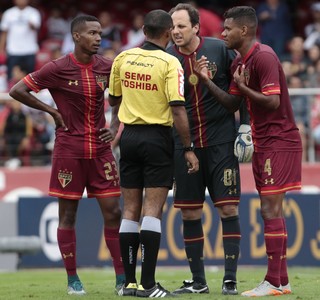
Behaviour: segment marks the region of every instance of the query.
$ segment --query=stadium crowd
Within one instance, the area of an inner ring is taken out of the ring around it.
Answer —
[[[52,2],[41,0],[1,0],[0,7],[0,166],[15,166],[46,165],[51,163],[50,157],[55,137],[53,120],[47,115],[34,110],[1,96],[6,94],[12,86],[28,73],[39,68],[49,61],[72,51],[73,44],[70,32],[70,22],[78,14],[91,14],[97,16],[103,27],[102,40],[100,54],[113,59],[120,51],[141,45],[144,39],[142,30],[143,18],[147,12],[158,7],[168,11],[179,2],[192,2],[171,0],[140,1],[130,0],[109,2],[107,7],[103,0],[89,1],[61,0]],[[320,1],[291,1],[269,0],[263,1],[243,0],[237,1],[237,5],[252,5],[257,11],[259,22],[259,37],[262,42],[271,46],[280,57],[287,79],[289,88],[318,88],[320,84]],[[320,93],[315,95],[303,94],[295,94],[290,97],[297,124],[301,134],[304,149],[303,160],[308,162],[312,159],[308,150],[312,147],[316,160],[320,161]],[[234,5],[233,1],[210,1],[191,1],[199,8],[202,34],[220,38],[220,31],[223,25],[222,15],[226,9]],[[16,15],[27,8],[33,8],[32,13],[28,12],[28,16],[34,15],[35,21],[39,15],[39,24],[35,23],[33,30],[36,34],[36,44],[32,48],[28,38],[32,39],[32,34],[25,34],[22,41],[19,37],[20,26],[30,26],[21,13],[17,29],[9,24]],[[50,93],[41,92],[38,97],[50,104],[52,100]],[[106,100],[106,116],[109,121],[109,109]],[[113,142],[115,151],[117,142]],[[34,60],[32,65],[32,55]]]

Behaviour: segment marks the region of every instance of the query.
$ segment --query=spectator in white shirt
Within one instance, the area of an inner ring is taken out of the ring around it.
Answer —
[[[41,25],[41,17],[40,13],[36,8],[29,6],[29,0],[13,0],[14,6],[6,10],[3,14],[1,21],[0,50],[0,55],[5,55],[8,75],[8,80],[10,80],[12,76],[12,70],[13,66],[23,64],[26,68],[27,73],[34,71],[36,60],[36,55],[39,49],[38,40],[38,31]]]

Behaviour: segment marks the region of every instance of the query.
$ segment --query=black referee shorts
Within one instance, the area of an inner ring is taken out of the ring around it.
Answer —
[[[120,187],[129,188],[167,187],[172,189],[173,179],[173,163],[174,147],[171,127],[158,125],[125,125],[120,140]]]

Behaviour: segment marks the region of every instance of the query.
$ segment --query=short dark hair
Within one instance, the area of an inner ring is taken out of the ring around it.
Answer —
[[[193,27],[198,24],[200,25],[200,19],[198,10],[192,5],[188,3],[179,3],[169,11],[170,16],[171,15],[175,12],[181,10],[186,10],[188,13],[192,27]]]
[[[173,27],[173,24],[171,16],[165,11],[160,9],[156,9],[151,11],[147,13],[144,19],[144,31],[147,37],[152,38],[160,38],[163,34],[166,31]]]
[[[256,12],[254,8],[249,6],[236,6],[229,9],[224,13],[224,18],[226,19],[231,18],[235,19],[233,20],[240,25],[246,25],[254,28],[257,27],[258,23]]]
[[[95,16],[89,15],[79,15],[72,20],[71,25],[71,33],[72,33],[77,30],[81,30],[81,27],[87,22],[99,22],[99,21]]]

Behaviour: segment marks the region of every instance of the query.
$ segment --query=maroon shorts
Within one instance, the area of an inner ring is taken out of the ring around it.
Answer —
[[[117,164],[111,152],[110,154],[104,157],[89,159],[65,158],[53,158],[49,191],[49,195],[54,197],[77,200],[81,199],[85,188],[87,192],[88,198],[97,198],[120,197],[120,188]]]
[[[301,151],[288,151],[284,152],[279,151],[279,152],[254,152],[252,160],[253,172],[257,189],[260,195],[267,195],[280,194],[292,190],[297,190],[301,189],[301,175],[302,153]]]

